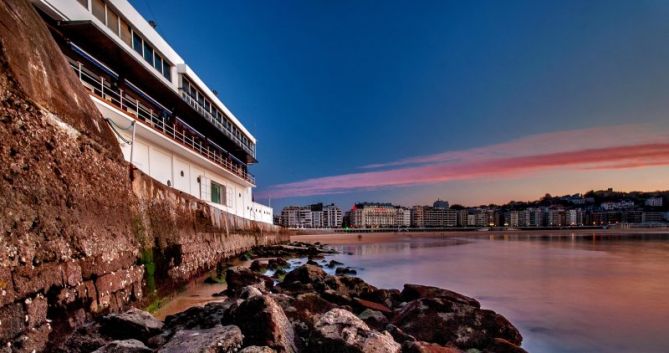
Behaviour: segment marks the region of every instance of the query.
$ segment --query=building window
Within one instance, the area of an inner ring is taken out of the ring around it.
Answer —
[[[154,68],[155,68],[160,72],[162,73],[163,67],[163,62],[161,56],[156,53],[154,53]]]
[[[88,0],[78,0],[78,1],[81,5],[87,9],[88,9]]]
[[[143,45],[144,51],[143,55],[145,60],[152,65],[153,65],[153,50],[151,46],[145,41],[144,41]]]
[[[132,36],[133,38],[133,45],[132,45],[135,51],[141,55],[143,54],[142,49],[142,40],[140,36],[136,33],[134,31]]]
[[[226,198],[225,200],[226,195],[225,186],[222,185],[212,181],[211,184],[211,202],[225,205],[226,203]]]
[[[120,20],[121,24],[120,33],[121,38],[128,46],[133,47],[131,29],[127,22],[122,19]]]
[[[119,35],[119,16],[113,11],[109,8],[107,8],[107,27],[111,29],[116,35]]]
[[[92,0],[92,12],[94,16],[104,24],[106,23],[105,6],[103,0]]]

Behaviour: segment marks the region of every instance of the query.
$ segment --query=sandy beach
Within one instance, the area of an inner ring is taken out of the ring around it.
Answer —
[[[295,241],[313,243],[317,242],[334,245],[343,244],[367,244],[387,242],[417,238],[467,237],[491,237],[495,236],[536,237],[554,236],[558,237],[575,236],[622,236],[638,234],[665,234],[669,235],[669,228],[638,228],[634,229],[573,229],[551,230],[535,230],[529,231],[523,230],[501,231],[447,231],[425,232],[390,232],[368,233],[357,233],[353,231],[349,233],[337,233],[305,234],[291,236],[291,241]]]

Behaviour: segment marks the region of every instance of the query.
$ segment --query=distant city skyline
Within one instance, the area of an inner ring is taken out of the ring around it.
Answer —
[[[239,119],[253,130],[259,142],[258,165],[251,168],[258,181],[257,200],[280,210],[285,205],[333,201],[344,208],[363,200],[412,205],[429,203],[438,198],[469,205],[536,199],[545,193],[570,194],[611,187],[624,191],[650,191],[667,189],[669,177],[669,69],[669,51],[664,34],[669,32],[669,3],[642,1],[495,2],[491,1],[453,2],[444,1],[400,2],[345,1],[334,3],[295,2],[267,3],[239,2],[211,3],[206,8],[169,0],[161,3],[132,1],[141,13],[158,24],[157,28],[220,95]],[[208,39],[193,41],[194,36]]]

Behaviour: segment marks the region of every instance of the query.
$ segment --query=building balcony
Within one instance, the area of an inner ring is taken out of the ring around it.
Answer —
[[[247,153],[255,158],[255,145],[251,144],[247,145],[226,126],[201,104],[186,91],[180,87],[179,92],[182,99],[203,117],[243,149]]]
[[[178,118],[174,119],[166,115],[159,109],[151,108],[154,104],[125,92],[121,89],[115,88],[101,76],[97,75],[83,67],[82,63],[70,60],[70,64],[84,86],[95,96],[157,131],[176,143],[197,153],[235,175],[255,185],[255,177],[247,171],[246,165],[214,142],[201,133],[194,129]],[[158,102],[152,98],[146,96],[149,101]]]

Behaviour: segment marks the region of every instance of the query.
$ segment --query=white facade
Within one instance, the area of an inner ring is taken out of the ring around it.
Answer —
[[[162,183],[198,198],[217,208],[244,218],[269,223],[273,222],[273,212],[271,208],[254,202],[252,192],[255,180],[246,172],[247,160],[236,165],[225,163],[220,152],[217,156],[201,143],[197,146],[191,138],[191,147],[183,143],[174,136],[168,137],[164,118],[160,132],[154,121],[140,116],[138,107],[135,113],[124,102],[123,93],[119,94],[101,84],[94,88],[82,78],[82,63],[79,61],[79,76],[85,86],[92,90],[91,97],[103,116],[113,123],[125,159],[142,171]],[[234,143],[253,157],[248,161],[254,160],[256,140],[234,115],[203,82],[174,50],[142,16],[125,0],[33,0],[34,5],[58,23],[92,23],[95,27],[92,31],[100,31],[123,51],[123,57],[157,78],[161,89],[172,90],[199,113],[197,118],[209,121],[212,129],[218,129]],[[181,86],[186,79],[193,86],[203,103],[189,101]],[[147,94],[148,99],[159,106],[161,104]],[[90,44],[90,48],[107,48]],[[137,37],[141,46],[135,43]],[[94,81],[98,78],[88,75]]]

